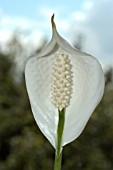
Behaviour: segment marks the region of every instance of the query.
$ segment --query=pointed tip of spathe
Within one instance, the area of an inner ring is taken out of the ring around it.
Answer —
[[[51,18],[52,29],[56,28],[55,22],[54,21],[54,17],[55,15],[54,12]]]
[[[55,15],[54,12],[51,18],[51,22],[54,22],[54,17]]]

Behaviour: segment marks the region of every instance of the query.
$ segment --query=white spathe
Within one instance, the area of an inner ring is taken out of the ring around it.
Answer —
[[[51,82],[53,63],[56,57],[62,54],[68,54],[70,62],[72,66],[73,80],[72,92],[70,101],[70,105],[66,108],[65,115],[65,122],[63,134],[62,145],[63,146],[77,138],[81,133],[94,110],[100,101],[103,95],[104,91],[104,86],[105,82],[104,79],[104,75],[100,64],[97,59],[88,54],[81,52],[74,48],[59,35],[56,28],[54,21],[54,15],[52,18],[52,25],[53,33],[51,41],[43,51],[37,55],[28,59],[26,63],[25,70],[25,76],[27,89],[30,101],[33,114],[38,125],[43,134],[44,134],[54,147],[56,148],[57,127],[58,121],[58,109],[55,108],[51,100]]]

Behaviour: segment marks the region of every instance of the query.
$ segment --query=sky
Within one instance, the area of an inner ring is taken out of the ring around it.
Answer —
[[[50,19],[53,13],[55,13],[55,20],[57,27],[58,32],[68,41],[73,45],[77,39],[78,35],[82,35],[83,38],[82,51],[89,53],[97,58],[103,66],[113,64],[113,0],[56,0],[58,1],[52,0],[19,0],[21,1],[15,0],[0,0],[0,46],[3,46],[10,38],[14,32],[14,31],[19,30],[23,32],[22,41],[26,44],[31,41],[33,47],[39,46],[42,39],[46,36],[49,41],[51,37],[51,26]]]

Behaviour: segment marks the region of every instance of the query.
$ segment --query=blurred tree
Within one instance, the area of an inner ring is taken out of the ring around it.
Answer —
[[[40,51],[41,53],[41,51],[47,44],[47,39],[46,38],[42,39],[42,42],[41,42],[39,47],[36,49],[35,54],[38,54]]]
[[[109,67],[105,74],[106,84],[106,85],[112,82],[113,84],[113,68],[111,67]]]
[[[18,83],[16,82],[15,81],[14,75],[12,73],[14,70],[15,65],[14,64],[11,60],[12,59],[8,55],[0,54],[0,170],[19,170],[26,169],[30,170],[41,169],[48,167],[48,169],[53,166],[53,162],[51,159],[51,154],[53,157],[52,148],[47,140],[45,140],[45,139],[38,129],[33,117],[31,113],[30,107],[25,87],[25,84],[23,78],[22,81]],[[43,161],[46,163],[46,167],[43,163]],[[39,161],[42,157],[42,161]],[[50,153],[50,157],[48,156]]]

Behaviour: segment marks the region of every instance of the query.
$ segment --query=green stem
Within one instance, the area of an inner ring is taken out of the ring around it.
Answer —
[[[62,156],[62,152],[58,155],[59,154],[55,154],[55,159],[54,170],[61,170],[61,166]]]
[[[55,159],[54,170],[61,170],[61,166],[62,154],[62,138],[64,126],[65,118],[65,109],[60,110],[62,111],[58,110],[59,116],[58,124],[57,131],[57,143],[56,150]]]

